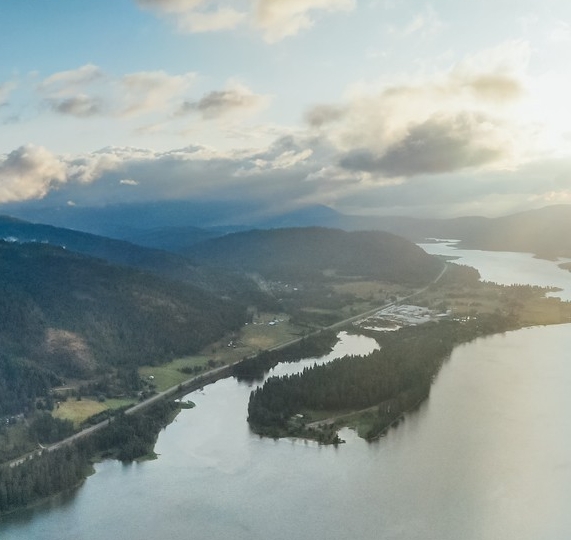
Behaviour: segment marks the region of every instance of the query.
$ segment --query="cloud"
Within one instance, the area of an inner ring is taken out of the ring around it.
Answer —
[[[44,147],[29,144],[18,148],[0,158],[0,203],[4,203],[34,199],[42,199],[50,193],[63,189],[65,184],[85,185],[100,179],[104,175],[119,168],[122,164],[121,157],[111,152],[95,152],[90,154],[73,156],[56,156]]]
[[[378,172],[387,177],[408,177],[424,174],[434,174],[451,172],[495,162],[504,157],[504,148],[495,141],[493,136],[488,136],[489,122],[487,118],[464,114],[453,118],[435,117],[413,127],[406,136],[388,147],[382,155],[377,155],[369,150],[353,150],[340,160],[340,166],[350,170],[372,172]]]
[[[312,127],[320,128],[328,124],[341,120],[345,113],[345,108],[341,106],[322,104],[324,105],[317,105],[306,112],[305,119],[308,124]]]
[[[470,79],[466,80],[464,84],[472,89],[476,96],[480,98],[495,101],[512,101],[522,96],[524,92],[523,86],[521,82],[515,78],[507,75],[499,74],[479,74]]]
[[[308,166],[313,166],[310,160],[314,155],[314,149],[309,141],[297,140],[293,135],[286,135],[278,138],[265,150],[245,155],[240,164],[240,168],[232,175],[238,177],[245,177],[259,175],[269,171],[288,170],[296,170],[300,166],[304,169]]]
[[[48,99],[47,101],[53,111],[61,114],[74,116],[82,118],[101,114],[103,110],[101,100],[82,94],[80,94],[75,96],[61,99]]]
[[[549,36],[550,41],[560,44],[570,43],[571,39],[571,25],[564,21],[557,21]]]
[[[101,69],[93,64],[87,64],[76,69],[59,72],[53,74],[42,81],[39,86],[40,91],[52,97],[58,97],[63,98],[80,91],[91,84],[105,77]]]
[[[172,108],[182,97],[196,79],[196,73],[186,73],[179,75],[171,75],[163,71],[149,71],[127,74],[119,78],[114,78],[106,74],[98,67],[88,63],[74,70],[58,72],[44,79],[37,87],[46,107],[53,112],[64,115],[85,118],[105,115],[113,117],[135,117]]]
[[[54,73],[39,84],[38,90],[43,97],[45,103],[50,110],[58,114],[85,118],[101,114],[104,109],[102,98],[92,95],[93,86],[105,80],[106,76],[98,66],[87,64],[76,69]]]
[[[328,139],[338,151],[337,165],[349,171],[369,173],[372,180],[384,185],[389,178],[452,173],[465,169],[514,168],[524,161],[534,143],[531,134],[533,128],[522,124],[520,112],[526,97],[526,75],[525,70],[528,48],[525,44],[511,42],[462,60],[445,72],[434,73],[375,88],[362,87],[353,90],[345,102],[340,104],[323,104],[312,107],[305,115],[308,128],[318,136]]]
[[[288,36],[295,35],[301,30],[309,28],[314,24],[314,20],[311,16],[311,12],[320,11],[334,12],[339,11],[351,11],[356,5],[356,0],[257,0],[255,10],[255,23],[263,31],[265,40],[271,44]]]
[[[45,196],[49,191],[67,180],[65,164],[43,147],[27,145],[17,149],[0,159],[0,203],[26,200]]]
[[[302,194],[315,188],[304,184],[303,179],[315,169],[314,152],[305,141],[297,141],[292,137],[283,137],[266,149],[237,150],[224,152],[198,145],[162,152],[128,147],[111,147],[85,155],[56,157],[45,149],[32,147],[15,150],[0,164],[0,203],[43,198],[42,204],[66,204],[70,199],[79,205],[98,204],[121,201],[143,201],[200,197],[229,198],[245,196],[284,204],[296,199],[298,190]],[[276,196],[280,193],[286,193],[283,197]]]
[[[163,71],[155,71],[153,72],[141,72],[125,75],[119,82],[124,105],[120,113],[123,116],[138,116],[149,112],[166,109],[187,90],[196,79],[196,73],[188,73],[181,75],[170,75]]]
[[[120,168],[122,161],[120,157],[111,152],[94,152],[94,153],[65,158],[66,172],[68,179],[83,184],[88,184],[100,178],[103,174]]]
[[[10,82],[0,83],[0,107],[7,104],[9,97],[11,93],[18,85],[13,81],[8,81]]]
[[[233,82],[229,84],[225,90],[212,91],[203,96],[200,100],[194,102],[186,101],[181,105],[175,115],[180,116],[191,113],[196,113],[201,115],[203,119],[213,119],[223,117],[232,114],[257,111],[265,106],[269,103],[269,97],[253,93],[249,88],[241,84]]]
[[[248,20],[263,33],[264,39],[269,43],[273,43],[311,27],[314,23],[313,13],[320,11],[331,12],[352,10],[356,5],[356,0],[248,0],[246,11],[243,10],[244,1],[234,0],[135,0],[140,7],[152,10],[169,18],[179,30],[187,32],[204,32],[234,29]],[[235,3],[239,9],[231,6]]]
[[[413,19],[401,30],[393,30],[393,33],[399,34],[403,37],[409,37],[413,35],[425,38],[436,34],[440,32],[444,26],[435,10],[430,5],[421,12],[415,15]]]
[[[195,33],[234,29],[246,19],[247,14],[228,6],[223,6],[209,0],[136,0],[137,4],[143,8],[150,9],[160,14],[166,15],[176,26],[181,31]]]
[[[169,13],[182,13],[196,8],[205,3],[205,0],[136,0],[137,4],[144,8],[150,8],[160,10]]]
[[[231,8],[221,8],[212,12],[205,12],[191,11],[182,16],[177,23],[179,29],[186,32],[196,33],[229,30],[235,28],[245,20],[247,15]]]
[[[255,201],[266,209],[294,208],[304,204],[327,204],[347,213],[399,213],[411,215],[451,215],[472,214],[495,215],[567,199],[569,191],[568,172],[571,167],[569,160],[554,160],[524,164],[517,172],[487,168],[475,176],[471,170],[456,170],[454,174],[442,172],[469,163],[487,162],[485,147],[472,144],[474,137],[481,136],[483,118],[457,118],[450,127],[449,118],[432,118],[413,132],[400,146],[390,147],[383,159],[371,152],[363,158],[354,151],[354,164],[343,167],[335,164],[340,155],[338,149],[325,139],[301,132],[279,137],[266,148],[223,151],[198,145],[160,152],[144,148],[110,147],[85,155],[56,157],[45,149],[35,147],[19,148],[0,161],[0,203],[41,199],[41,206],[65,206],[71,201],[78,206],[169,200],[228,200]],[[453,149],[453,158],[440,152],[437,161],[431,151],[439,141]],[[428,141],[433,146],[416,154],[418,141]],[[378,168],[383,168],[386,174],[409,174],[390,178],[380,175]],[[456,134],[456,141],[447,140],[451,133]],[[432,174],[415,174],[430,169]]]

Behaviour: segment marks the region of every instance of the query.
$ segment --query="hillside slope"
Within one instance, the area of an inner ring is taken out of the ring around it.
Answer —
[[[166,280],[128,268],[116,266],[45,244],[19,244],[0,241],[0,382],[13,390],[34,377],[51,382],[63,377],[90,378],[111,368],[162,362],[174,356],[194,352],[228,332],[238,328],[245,322],[246,312],[234,302],[222,300],[207,292],[186,284]]]
[[[442,263],[409,241],[386,232],[376,231],[362,231],[348,232],[336,229],[310,227],[251,231],[232,234],[196,245],[187,253],[194,259],[211,265],[251,272],[257,272],[270,279],[289,280],[321,280],[327,275],[367,277],[396,283],[419,284],[429,282],[442,268]]]
[[[145,247],[128,242],[69,229],[42,224],[33,223],[6,216],[0,216],[0,239],[12,242],[33,242],[65,247],[69,251],[73,251],[81,254],[106,260],[114,264],[132,267],[173,280],[184,282],[214,293],[247,302],[257,301],[264,302],[255,284],[241,276],[232,275],[196,264],[184,256],[159,249]]]

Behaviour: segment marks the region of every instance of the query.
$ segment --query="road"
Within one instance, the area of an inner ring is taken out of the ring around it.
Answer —
[[[213,369],[203,374],[195,376],[179,384],[157,394],[137,404],[126,410],[125,414],[134,414],[145,409],[161,400],[178,395],[182,392],[189,392],[199,388],[231,374],[233,366],[245,360],[246,358],[227,365]],[[426,286],[394,301],[374,308],[353,316],[329,326],[315,331],[300,338],[296,338],[267,349],[269,351],[279,350],[325,331],[338,329],[357,321],[372,316],[380,310],[400,303],[424,292],[432,285],[440,280],[448,268],[446,263],[438,276]],[[24,462],[24,461],[45,451],[50,452],[69,445],[102,429],[109,424],[109,420],[105,420],[73,435],[59,442],[27,454],[4,464],[13,467]]]

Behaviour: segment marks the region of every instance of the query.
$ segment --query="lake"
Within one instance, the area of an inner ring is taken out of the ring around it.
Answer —
[[[183,412],[161,433],[156,448],[159,459],[129,466],[110,461],[96,465],[97,472],[74,493],[44,506],[9,517],[0,524],[0,537],[5,540],[96,540],[119,537],[123,540],[155,540],[164,538],[231,539],[433,540],[550,540],[571,538],[571,513],[567,512],[571,493],[571,422],[568,416],[571,404],[571,362],[567,359],[571,341],[571,325],[530,328],[488,337],[457,347],[437,377],[429,399],[403,423],[375,443],[367,443],[345,428],[340,436],[348,442],[336,448],[298,440],[272,440],[260,438],[249,431],[246,419],[248,398],[252,387],[232,379],[222,380],[188,396],[197,406]],[[325,362],[336,356],[369,352],[377,344],[368,338],[343,334],[333,352],[318,361]],[[292,372],[314,362],[308,359],[302,363],[279,365],[274,373]]]
[[[571,272],[558,267],[558,263],[570,262],[571,259],[561,259],[557,262],[535,258],[531,253],[505,252],[457,249],[454,241],[437,242],[417,244],[429,254],[458,258],[452,262],[473,267],[478,269],[482,280],[489,281],[505,285],[520,284],[526,284],[547,287],[556,287],[563,290],[549,295],[559,297],[567,301],[571,301]]]

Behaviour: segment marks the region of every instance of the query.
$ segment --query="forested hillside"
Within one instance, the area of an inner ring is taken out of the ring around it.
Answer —
[[[259,273],[270,279],[298,281],[321,281],[327,276],[364,277],[393,282],[413,284],[426,283],[436,276],[442,267],[442,263],[408,241],[386,232],[365,231],[347,232],[341,230],[311,227],[286,229],[258,230],[232,234],[197,245],[188,251],[188,255],[199,261],[225,268],[230,268]]]
[[[71,251],[106,260],[114,264],[135,268],[174,280],[185,282],[208,291],[226,295],[243,302],[263,304],[266,300],[253,282],[245,277],[198,265],[178,254],[162,250],[145,247],[128,242],[87,233],[48,225],[27,222],[6,216],[0,216],[0,238],[12,242],[24,242],[47,243],[56,246],[61,246]]]
[[[64,377],[89,378],[114,366],[122,367],[161,362],[176,355],[194,352],[242,325],[246,319],[245,309],[234,302],[225,300],[190,285],[166,280],[128,268],[116,266],[45,244],[19,244],[0,241],[0,397],[0,416],[15,411]]]

